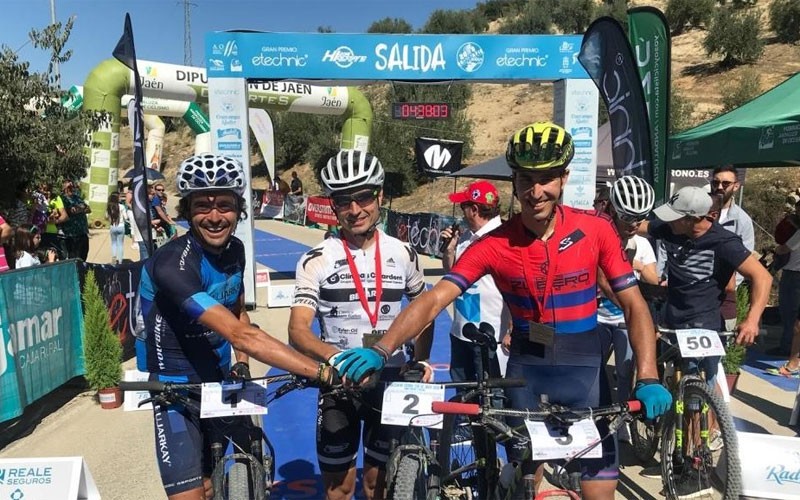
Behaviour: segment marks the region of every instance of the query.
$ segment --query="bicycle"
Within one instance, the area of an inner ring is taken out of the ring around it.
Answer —
[[[409,428],[399,444],[392,453],[387,464],[387,485],[388,497],[396,500],[419,499],[432,500],[442,498],[452,499],[472,498],[471,485],[460,481],[457,474],[446,474],[453,466],[450,455],[451,445],[453,438],[453,419],[445,415],[442,431],[436,432],[430,428],[426,434],[421,428],[412,426],[413,420],[427,415],[415,415],[410,421]],[[447,389],[470,390],[471,397],[479,397],[488,401],[497,396],[492,391],[508,387],[518,387],[526,385],[523,379],[492,379],[484,370],[475,382],[450,382],[435,384]],[[480,347],[484,367],[488,366],[489,349],[497,348],[493,330],[489,324],[482,323],[480,329],[471,323],[463,329],[465,337],[474,342]]]
[[[720,497],[727,500],[738,499],[741,489],[741,472],[736,431],[726,402],[707,384],[704,369],[692,369],[691,360],[703,357],[700,351],[693,357],[684,357],[688,352],[711,349],[714,343],[712,335],[718,335],[733,340],[736,332],[716,332],[708,330],[679,330],[660,328],[659,342],[665,347],[657,360],[659,367],[665,367],[662,379],[673,394],[674,403],[672,409],[661,418],[653,437],[661,437],[660,451],[662,479],[666,498],[686,497],[681,491],[683,483],[692,489],[692,497]],[[712,423],[715,419],[718,427],[719,437],[712,437]]]
[[[634,414],[640,411],[641,405],[638,401],[634,401],[590,408],[569,408],[559,405],[543,402],[539,410],[495,408],[485,403],[463,403],[451,401],[447,402],[434,402],[432,406],[433,411],[447,416],[468,415],[474,433],[484,433],[489,452],[488,456],[484,454],[486,450],[475,449],[475,460],[450,473],[482,469],[485,480],[478,482],[477,498],[482,499],[509,498],[514,492],[515,488],[520,487],[519,482],[511,480],[501,482],[499,464],[491,453],[491,449],[497,444],[514,437],[530,442],[531,438],[519,429],[513,429],[496,417],[517,417],[536,422],[544,422],[561,434],[564,438],[559,444],[566,444],[571,441],[569,429],[572,425],[586,419],[611,418],[608,432],[597,440],[578,450],[569,457],[565,456],[560,473],[554,475],[554,484],[561,489],[544,491],[535,496],[536,500],[559,495],[566,495],[573,499],[580,498],[580,478],[568,472],[567,468],[571,462],[585,456],[597,447],[604,440],[615,435],[616,431],[627,421],[632,420]]]
[[[215,500],[268,500],[275,475],[274,448],[262,428],[260,415],[253,415],[248,418],[211,417],[207,419],[211,424],[211,434],[210,447],[213,466],[211,478]],[[164,406],[175,404],[183,406],[195,415],[201,415],[200,394],[204,384],[195,383],[151,381],[120,381],[122,391],[149,391],[151,396],[139,402],[139,406],[152,402]],[[245,379],[223,385],[223,397],[234,407],[237,403],[237,399],[249,382],[264,380],[268,384],[286,382],[273,391],[266,393],[265,406],[294,390],[309,387],[308,380],[288,374],[258,378]],[[238,442],[243,433],[247,436],[247,450]],[[225,454],[229,441],[233,446],[233,453]],[[235,427],[244,424],[242,428]]]

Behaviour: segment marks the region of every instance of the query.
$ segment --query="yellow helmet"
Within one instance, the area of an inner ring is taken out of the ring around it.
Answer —
[[[562,168],[567,167],[574,155],[574,148],[571,136],[561,127],[549,122],[537,122],[524,127],[511,136],[506,153],[506,159],[511,169],[540,170]]]

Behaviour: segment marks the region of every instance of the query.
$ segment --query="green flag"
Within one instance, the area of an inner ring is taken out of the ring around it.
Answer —
[[[657,205],[663,203],[667,198],[668,176],[666,165],[666,154],[669,119],[669,103],[671,74],[670,65],[671,43],[669,30],[663,13],[654,7],[638,7],[628,10],[629,39],[634,51],[639,74],[641,79],[648,111],[648,118],[652,144],[653,176]]]

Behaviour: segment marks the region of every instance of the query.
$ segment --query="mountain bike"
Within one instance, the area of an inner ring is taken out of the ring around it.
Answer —
[[[527,486],[532,490],[534,485],[523,485],[517,480],[500,481],[501,470],[496,458],[496,444],[514,437],[530,443],[531,439],[524,428],[512,428],[502,421],[502,417],[516,417],[535,422],[543,422],[560,434],[559,444],[569,444],[571,440],[570,427],[589,418],[593,425],[595,420],[603,418],[610,420],[607,433],[572,454],[565,456],[558,473],[553,474],[553,482],[561,489],[544,491],[538,494],[535,499],[565,496],[575,499],[580,497],[580,473],[571,473],[567,471],[571,462],[587,455],[606,439],[612,438],[620,427],[642,408],[640,403],[635,401],[591,408],[569,408],[554,404],[542,403],[538,410],[497,408],[485,403],[463,403],[451,401],[447,402],[433,402],[432,411],[448,416],[467,415],[474,435],[482,435],[486,448],[473,447],[472,452],[474,458],[472,462],[460,464],[458,468],[442,478],[443,485],[453,474],[462,474],[469,469],[479,471],[476,491],[469,498],[487,499],[508,498],[513,495],[516,488]],[[554,459],[542,459],[549,462]]]
[[[735,333],[695,329],[689,330],[678,330],[659,328],[662,351],[657,363],[666,367],[663,377],[666,387],[670,388],[674,402],[671,410],[664,415],[659,423],[661,440],[660,451],[662,479],[666,498],[720,498],[728,500],[738,499],[741,491],[741,472],[736,431],[727,405],[707,382],[702,366],[695,366],[697,359],[705,357],[718,338],[734,339]]]
[[[210,447],[213,466],[211,478],[215,500],[268,500],[275,475],[274,448],[265,433],[261,424],[261,414],[232,417],[213,417],[206,419],[211,425]],[[201,393],[204,384],[154,381],[122,381],[119,387],[124,391],[149,391],[151,396],[139,402],[139,406],[152,402],[157,405],[181,405],[194,414],[201,415]],[[249,383],[262,380],[267,381],[267,391],[262,403],[266,405],[294,390],[309,387],[309,380],[288,374],[259,378],[247,379],[225,384],[221,387],[223,398],[233,407],[237,406]],[[275,390],[269,390],[270,384],[284,382]],[[225,454],[230,442],[233,452]]]

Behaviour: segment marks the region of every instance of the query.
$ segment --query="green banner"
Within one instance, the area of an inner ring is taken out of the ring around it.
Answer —
[[[663,203],[666,199],[668,174],[666,168],[666,155],[669,120],[669,103],[671,72],[670,68],[671,40],[665,17],[661,11],[653,7],[638,7],[628,10],[629,39],[634,51],[647,105],[652,147],[654,188],[656,193],[656,205]]]
[[[84,328],[78,279],[74,260],[65,262],[31,267],[0,274],[0,404],[0,422],[20,416],[26,406],[58,387],[70,379],[84,373],[82,332]]]

